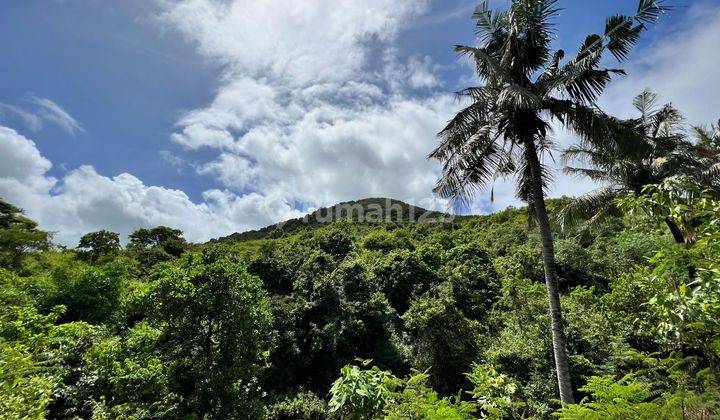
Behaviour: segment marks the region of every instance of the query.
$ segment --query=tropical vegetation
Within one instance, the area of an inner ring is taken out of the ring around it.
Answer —
[[[164,226],[140,228],[125,238],[107,229],[83,235],[75,248],[59,245],[17,206],[0,199],[0,418],[183,419],[707,419],[720,418],[720,123],[690,127],[672,105],[657,106],[657,96],[648,90],[635,97],[636,118],[619,119],[600,111],[595,100],[619,69],[600,68],[604,52],[624,61],[646,25],[667,9],[656,1],[640,0],[636,16],[610,16],[603,34],[590,35],[573,58],[551,49],[556,2],[549,0],[514,0],[506,10],[494,11],[483,3],[474,14],[481,45],[455,48],[473,61],[482,84],[459,92],[465,106],[439,134],[439,146],[429,155],[444,165],[436,192],[452,199],[466,200],[499,177],[514,176],[522,206],[487,215],[454,217],[389,199],[365,199],[318,210],[309,217],[201,243],[188,243],[180,230]],[[552,150],[551,125],[559,124],[578,134],[578,143],[563,151],[567,172],[595,180],[600,189],[580,197],[547,198],[550,170],[544,163]]]

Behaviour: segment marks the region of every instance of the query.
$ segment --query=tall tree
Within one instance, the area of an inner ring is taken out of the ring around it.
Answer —
[[[564,404],[573,402],[573,397],[554,259],[554,248],[551,227],[545,203],[545,190],[550,180],[549,170],[542,162],[542,156],[552,148],[550,123],[553,119],[590,142],[599,143],[619,127],[594,106],[596,99],[610,81],[613,74],[622,74],[623,70],[599,67],[604,53],[609,52],[619,61],[624,60],[638,39],[646,24],[656,21],[665,9],[658,0],[640,0],[635,16],[615,15],[607,18],[604,33],[589,35],[575,56],[566,61],[564,50],[552,50],[555,29],[554,20],[559,11],[556,0],[514,0],[505,11],[493,11],[485,1],[474,12],[479,47],[456,45],[456,52],[472,59],[482,85],[461,90],[457,96],[470,103],[455,115],[438,135],[441,144],[428,156],[443,161],[443,174],[435,189],[440,195],[462,200],[470,199],[476,192],[494,178],[515,175],[517,180],[517,196],[529,204],[534,211],[541,237],[543,264],[550,309],[553,350],[560,397]]]

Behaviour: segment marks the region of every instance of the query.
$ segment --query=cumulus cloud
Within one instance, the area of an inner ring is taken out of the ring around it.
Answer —
[[[56,241],[71,246],[76,245],[79,237],[86,232],[102,229],[109,229],[121,233],[123,239],[136,228],[165,225],[181,229],[189,240],[202,241],[235,231],[241,231],[301,215],[281,197],[271,197],[254,194],[240,196],[225,190],[211,190],[204,192],[202,203],[194,203],[183,191],[146,185],[135,176],[125,173],[112,177],[101,176],[92,166],[82,166],[69,172],[61,179],[52,178],[48,173],[52,166],[51,162],[41,155],[34,142],[9,128],[0,126],[0,197],[26,209],[29,216],[39,221],[41,228],[57,232]]]
[[[184,149],[183,155],[160,151],[160,156],[171,164],[194,169],[200,176],[213,178],[222,189],[206,190],[200,202],[193,202],[183,191],[148,185],[129,173],[106,177],[91,166],[80,166],[57,179],[49,175],[52,166],[31,140],[6,127],[0,127],[0,196],[22,207],[46,229],[58,231],[60,242],[73,246],[82,233],[107,227],[124,235],[137,228],[162,224],[184,229],[188,239],[196,241],[258,227],[301,215],[297,208],[309,209],[346,200],[385,195],[432,208],[443,208],[447,204],[430,194],[439,173],[439,165],[424,158],[436,144],[435,134],[460,106],[444,91],[436,63],[426,57],[404,56],[396,49],[395,36],[427,7],[426,1],[403,0],[321,1],[286,2],[281,0],[253,1],[182,0],[162,3],[161,21],[187,38],[207,60],[220,64],[222,72],[214,98],[203,106],[184,113],[177,121],[172,140]],[[719,84],[713,84],[719,56],[706,53],[720,42],[720,7],[708,3],[692,7],[684,20],[644,51],[638,51],[626,67],[630,75],[612,84],[601,105],[612,114],[629,115],[632,96],[648,85],[656,88],[664,100],[672,100],[696,124],[716,119]],[[0,104],[0,113],[11,114],[37,130],[50,121],[75,134],[83,127],[53,101],[31,97],[32,110]],[[483,212],[515,204],[513,180],[497,180],[493,204],[485,193],[470,207],[473,212]],[[579,194],[593,188],[591,182],[558,174],[550,196]],[[573,136],[556,128],[556,143],[560,149],[574,142]],[[548,157],[545,162],[558,168]]]
[[[223,65],[222,84],[212,102],[206,106],[186,113],[179,121],[172,139],[190,151],[204,148],[217,150],[215,157],[197,166],[197,173],[215,178],[230,191],[260,193],[313,207],[372,196],[389,196],[418,203],[438,205],[431,192],[438,175],[438,165],[424,159],[435,144],[435,134],[456,107],[448,94],[427,93],[412,96],[408,91],[433,88],[442,84],[435,75],[435,66],[429,57],[411,57],[403,62],[391,41],[406,23],[426,9],[427,1],[383,0],[326,2],[317,0],[291,3],[278,0],[260,2],[246,1],[217,2],[208,0],[186,0],[165,5],[161,19],[196,44],[200,54]]]
[[[331,2],[316,0],[289,2],[282,0],[253,1],[243,0],[221,2],[210,0],[183,0],[178,2],[167,3],[162,17],[197,45],[200,53],[225,65],[227,72],[245,75],[257,79],[270,75],[281,78],[293,87],[302,86],[320,81],[344,81],[354,79],[369,52],[363,45],[373,39],[389,41],[407,20],[425,10],[428,0],[339,0]]]

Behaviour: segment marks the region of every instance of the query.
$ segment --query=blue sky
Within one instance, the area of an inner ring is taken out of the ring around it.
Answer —
[[[450,46],[474,41],[471,14],[476,1],[419,1],[359,0],[290,2],[281,0],[263,2],[198,0],[126,0],[118,3],[99,0],[9,0],[0,5],[0,75],[0,151],[9,162],[0,171],[0,196],[21,205],[46,228],[59,231],[58,240],[72,245],[83,232],[108,227],[125,234],[139,227],[165,224],[183,228],[190,239],[199,240],[280,221],[317,206],[370,196],[390,196],[428,206],[444,206],[429,192],[437,175],[438,165],[423,159],[434,144],[434,134],[457,108],[449,93],[473,81],[470,67],[457,59]],[[717,57],[703,52],[720,42],[720,6],[717,2],[667,1],[676,8],[647,33],[626,66],[631,74],[613,85],[601,104],[616,114],[629,114],[631,97],[650,84],[667,100],[678,104],[692,123],[708,123],[720,115],[717,83],[709,89],[699,89],[701,80],[716,80]],[[608,14],[634,12],[635,1],[560,1],[557,46],[573,52],[588,33],[601,31]],[[472,211],[487,211],[515,203],[510,182],[496,186],[497,201],[491,204],[485,194],[477,199]],[[561,178],[553,195],[583,193],[594,186],[585,181]],[[674,61],[680,53],[693,64],[680,69]],[[560,133],[561,145],[572,141],[566,133]],[[503,8],[503,0],[491,3]]]

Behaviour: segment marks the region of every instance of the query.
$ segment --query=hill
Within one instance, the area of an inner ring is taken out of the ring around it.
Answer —
[[[358,223],[369,223],[392,222],[402,224],[425,222],[446,221],[458,218],[465,218],[469,216],[457,216],[442,212],[429,210],[395,199],[381,197],[342,202],[329,207],[320,208],[300,218],[292,219],[258,229],[242,232],[237,232],[230,235],[211,240],[208,242],[236,242],[279,237],[294,233],[306,228],[310,229],[341,220],[346,220]]]

